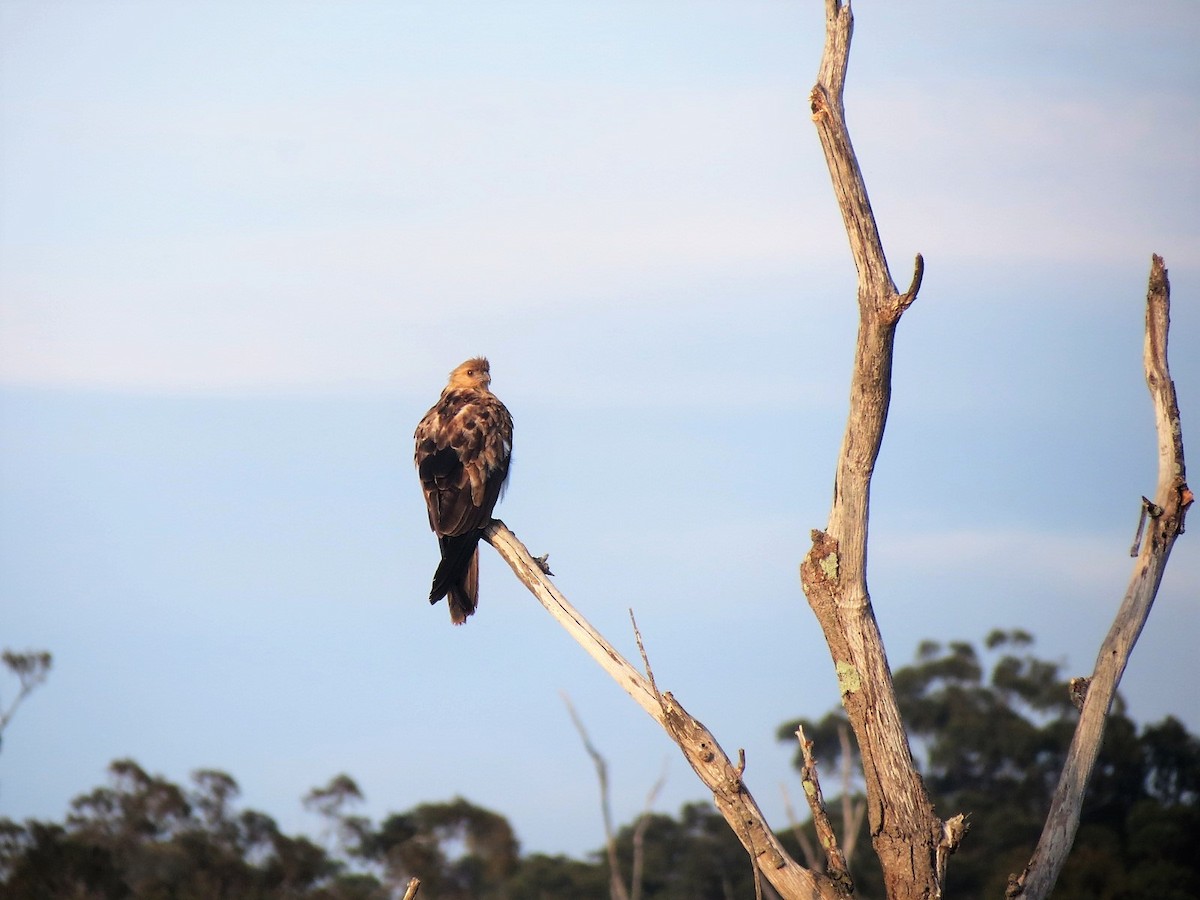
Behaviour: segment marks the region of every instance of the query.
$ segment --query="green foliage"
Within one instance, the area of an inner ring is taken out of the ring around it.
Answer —
[[[339,876],[340,865],[308,839],[284,836],[269,817],[253,811],[235,812],[232,802],[238,795],[237,783],[225,773],[204,770],[193,774],[193,789],[187,790],[148,773],[131,760],[118,760],[110,766],[110,784],[74,800],[65,824],[0,821],[0,885],[6,898],[120,898],[188,900],[232,896],[254,900],[279,897],[366,898],[360,879],[350,879],[343,885]]]
[[[690,803],[682,808],[678,819],[663,815],[649,815],[644,828],[644,865],[643,896],[649,900],[724,900],[728,897],[754,897],[753,874],[746,852],[721,815],[709,803]],[[632,869],[634,823],[620,829],[617,836],[618,854],[626,881]]]
[[[507,900],[559,900],[563,898],[578,898],[582,900],[609,900],[608,875],[604,868],[596,862],[583,862],[568,857],[534,854],[521,859],[519,867],[506,884]]]
[[[203,769],[193,774],[189,789],[148,773],[131,760],[117,760],[109,767],[109,783],[75,799],[64,824],[0,819],[0,896],[7,900],[73,898],[97,900],[208,900],[217,896],[255,900],[380,900],[400,896],[410,877],[422,879],[422,900],[540,900],[545,897],[606,897],[606,879],[599,865],[541,856],[522,861],[514,833],[505,817],[460,799],[423,805],[385,819],[378,829],[348,809],[363,798],[355,782],[343,774],[305,796],[304,803],[331,823],[344,855],[341,859],[307,838],[284,835],[269,816],[253,810],[237,810],[238,784],[226,773]]]
[[[306,795],[304,804],[326,818],[342,852],[338,856],[307,838],[283,835],[269,815],[237,808],[238,786],[229,774],[208,770],[195,772],[187,789],[147,772],[131,760],[118,760],[109,767],[109,783],[76,799],[64,824],[0,819],[0,896],[6,900],[86,898],[90,900],[207,900],[216,896],[259,900],[384,900],[401,896],[410,877],[421,879],[421,900],[609,900],[609,873],[598,852],[588,861],[536,854],[522,858],[511,825],[503,816],[459,798],[443,803],[427,803],[385,818],[377,827],[349,810],[362,796],[351,778],[342,774]],[[709,900],[753,896],[753,873],[745,852],[720,815],[707,804],[685,805],[679,817],[652,816],[643,831],[646,866],[644,900]],[[627,826],[618,835],[618,850],[629,879],[634,827]]]
[[[358,853],[365,858],[382,864],[395,883],[416,877],[422,881],[422,892],[446,900],[504,898],[503,886],[519,865],[519,846],[510,825],[503,816],[457,798],[449,803],[423,804],[408,812],[391,816],[383,822],[378,832],[366,835]]]
[[[420,900],[610,900],[607,858],[598,851],[585,860],[537,854],[521,856],[515,834],[504,816],[458,798],[388,815],[378,825],[352,812],[363,796],[353,779],[341,774],[305,795],[303,803],[327,822],[321,842],[283,834],[265,813],[238,808],[238,783],[223,771],[199,770],[184,787],[147,772],[130,759],[111,764],[107,784],[75,799],[64,823],[0,820],[0,897],[4,900],[207,900],[214,897],[264,900],[388,900],[401,896],[409,877],[421,878]],[[1008,875],[1024,866],[1037,839],[1077,716],[1057,665],[1030,656],[1031,638],[1023,632],[993,632],[981,651],[966,643],[923,643],[913,664],[895,672],[897,696],[932,797],[941,815],[969,812],[972,829],[950,865],[948,897],[1002,897]],[[1074,849],[1053,896],[1059,900],[1180,900],[1200,896],[1200,866],[1193,848],[1200,829],[1200,741],[1173,717],[1138,730],[1118,707],[1110,717]],[[722,817],[707,802],[685,805],[677,816],[654,814],[619,829],[616,854],[628,884],[638,834],[643,848],[642,900],[723,900],[755,896],[753,872],[745,851]],[[843,835],[843,806],[837,797],[842,748],[848,745],[857,773],[857,750],[841,710],[803,725],[819,762],[833,827]],[[881,876],[863,821],[851,867],[860,896],[883,898]],[[852,776],[843,787],[861,802],[861,781]],[[779,738],[795,744],[795,722],[780,727]],[[797,838],[783,834],[789,852],[802,859]],[[810,822],[800,829],[815,843]]]

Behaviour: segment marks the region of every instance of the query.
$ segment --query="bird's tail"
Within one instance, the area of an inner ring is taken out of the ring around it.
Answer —
[[[478,602],[478,551],[479,531],[464,535],[439,537],[442,559],[435,573],[429,599],[431,604],[438,602],[443,597],[447,597],[453,623],[457,625],[465,622],[467,617],[475,612]]]

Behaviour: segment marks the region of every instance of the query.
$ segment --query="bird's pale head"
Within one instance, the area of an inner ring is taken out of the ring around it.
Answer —
[[[488,389],[491,380],[489,364],[487,358],[480,357],[467,360],[459,365],[449,375],[449,387],[457,389]]]

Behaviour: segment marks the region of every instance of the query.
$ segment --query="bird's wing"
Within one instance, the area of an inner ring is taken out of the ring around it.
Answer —
[[[440,536],[460,535],[482,527],[490,518],[508,471],[511,450],[512,418],[497,398],[487,392],[449,392],[429,411],[416,430],[416,462],[427,504],[431,528]]]

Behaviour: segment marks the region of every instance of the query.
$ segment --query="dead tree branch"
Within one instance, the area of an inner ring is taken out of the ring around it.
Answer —
[[[848,870],[846,859],[840,848],[826,808],[812,751],[813,743],[806,739],[802,725],[796,731],[803,759],[801,777],[804,793],[809,806],[818,841],[825,855],[827,874],[842,886],[845,892],[850,895],[854,886]]]
[[[786,898],[835,898],[841,896],[833,882],[821,874],[811,872],[792,860],[767,824],[762,813],[741,779],[742,771],[730,760],[711,733],[697,720],[691,717],[669,692],[660,692],[598,633],[562,595],[516,536],[500,520],[492,520],[482,534],[542,605],[584,649],[674,740],[701,781],[713,792],[715,804],[767,880]]]
[[[1083,798],[1102,740],[1105,721],[1129,656],[1152,608],[1173,544],[1184,529],[1185,512],[1194,499],[1186,481],[1181,423],[1176,394],[1167,361],[1170,297],[1168,275],[1161,257],[1153,255],[1147,297],[1144,370],[1155,414],[1159,461],[1157,487],[1153,503],[1143,503],[1149,519],[1131,579],[1113,623],[1101,647],[1092,676],[1088,679],[1080,716],[1040,840],[1023,874],[1010,880],[1007,896],[1041,900],[1050,894],[1075,839]]]
[[[596,770],[599,784],[602,816],[605,836],[605,843],[610,872],[610,893],[613,900],[630,900],[630,896],[624,885],[617,854],[616,836],[613,828],[609,796],[609,786],[606,760],[591,741],[589,736],[568,695],[562,691],[562,697],[572,721]]]
[[[798,843],[805,858],[806,864],[815,871],[819,871],[822,865],[821,858],[812,842],[808,837],[797,817],[786,785],[781,782],[780,787],[786,817],[793,834]]]
[[[889,897],[931,896],[937,892],[936,847],[943,831],[916,771],[895,699],[890,671],[866,587],[866,557],[870,483],[882,439],[891,393],[891,372],[895,329],[903,312],[916,298],[923,272],[923,259],[918,255],[910,287],[901,294],[893,282],[845,120],[843,95],[853,24],[849,3],[826,0],[826,39],[817,83],[810,94],[812,115],[831,176],[857,271],[860,319],[850,393],[850,410],[837,468],[832,509],[826,531],[813,531],[813,545],[801,568],[802,585],[830,648],[847,712],[861,751],[871,834]]]
[[[17,694],[6,710],[0,711],[0,738],[11,721],[17,709],[28,696],[40,685],[44,683],[52,666],[52,654],[46,651],[35,651],[17,652],[6,649],[0,657],[4,666],[18,678],[19,688]]]
[[[632,854],[630,896],[632,900],[642,900],[643,884],[645,849],[645,834],[650,821],[650,814],[667,778],[667,761],[664,757],[662,772],[647,794],[643,811],[637,820],[631,836]]]
[[[853,756],[848,726],[841,722],[838,726],[838,731],[841,754],[841,763],[843,830],[842,847],[847,867],[851,864],[856,847],[858,834],[866,808],[865,802],[856,800],[852,792],[852,768]]]

